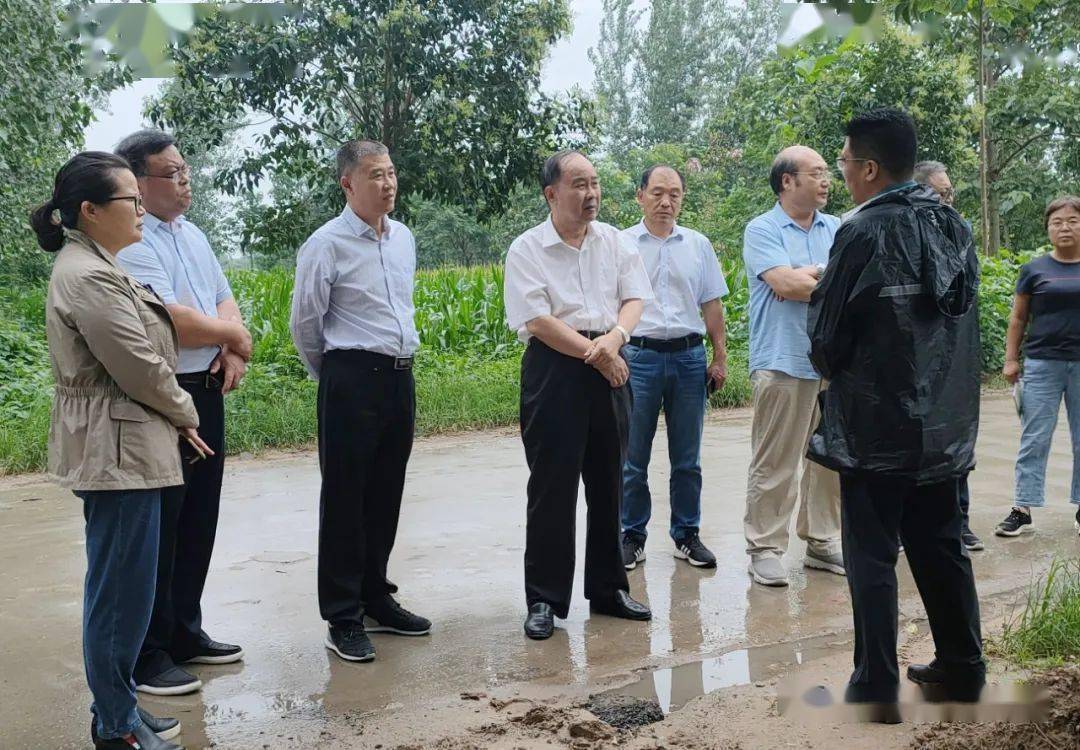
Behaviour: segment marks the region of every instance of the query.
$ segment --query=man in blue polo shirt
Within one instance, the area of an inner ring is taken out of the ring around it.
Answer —
[[[239,383],[251,354],[251,337],[245,327],[230,287],[204,233],[182,216],[191,204],[190,172],[171,135],[157,130],[142,130],[123,139],[115,151],[129,162],[138,180],[146,211],[142,240],[120,251],[116,260],[126,271],[160,296],[172,316],[179,338],[177,381],[192,397],[200,418],[200,433],[215,454],[200,458],[185,441],[180,442],[185,484],[163,492],[158,572],[154,611],[134,673],[137,691],[156,695],[180,695],[198,690],[202,685],[198,677],[182,667],[187,664],[221,664],[239,661],[244,653],[239,646],[215,641],[202,629],[201,597],[209,568],[217,526],[224,462],[224,395]]]
[[[629,245],[642,256],[656,298],[645,303],[642,318],[624,349],[629,365],[633,399],[627,458],[623,472],[622,547],[624,568],[630,570],[645,559],[644,545],[651,513],[648,467],[660,410],[664,411],[670,464],[670,535],[675,545],[674,556],[696,567],[715,568],[716,559],[699,537],[702,480],[700,453],[707,389],[722,387],[727,374],[724,309],[721,298],[729,292],[712,245],[704,235],[676,224],[686,187],[682,175],[672,167],[657,164],[643,172],[636,196],[644,219],[621,233]],[[703,338],[707,333],[713,345],[712,362],[707,362]]]
[[[744,258],[750,291],[750,365],[753,393],[752,456],[749,471],[744,527],[750,561],[749,572],[757,583],[770,586],[787,586],[788,576],[781,559],[787,548],[790,518],[799,504],[797,534],[808,543],[804,566],[845,575],[840,538],[839,482],[835,473],[804,460],[808,440],[819,418],[817,397],[824,384],[810,362],[806,323],[809,298],[828,259],[839,218],[819,212],[827,202],[832,173],[819,153],[801,145],[782,150],[772,165],[769,182],[778,200],[774,208],[750,221],[744,234]]]

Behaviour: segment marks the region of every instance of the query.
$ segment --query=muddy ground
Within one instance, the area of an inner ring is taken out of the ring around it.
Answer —
[[[971,744],[1008,735],[994,728],[935,729],[928,725],[878,726],[795,720],[776,711],[779,681],[792,675],[824,684],[838,695],[850,667],[850,612],[845,579],[802,567],[803,546],[795,540],[785,560],[793,585],[777,591],[752,584],[746,573],[742,520],[749,445],[749,412],[743,410],[711,415],[704,431],[703,539],[720,559],[717,570],[699,571],[673,559],[666,531],[668,470],[663,432],[658,433],[652,475],[654,515],[646,563],[629,575],[633,594],[649,603],[655,615],[651,623],[630,623],[590,614],[581,593],[580,560],[572,612],[548,642],[529,642],[521,632],[526,467],[519,439],[512,429],[420,440],[411,462],[400,529],[390,571],[403,603],[436,623],[429,638],[374,637],[379,658],[371,664],[347,664],[327,653],[314,595],[318,478],[315,456],[310,451],[229,460],[216,551],[204,601],[205,627],[213,637],[245,646],[243,664],[195,667],[205,686],[198,695],[144,700],[145,708],[181,718],[186,748],[421,748],[514,747],[897,748],[1005,747]],[[35,476],[0,480],[0,748],[86,748],[89,698],[83,675],[79,632],[84,551],[79,501]],[[1068,435],[1057,435],[1048,478],[1049,507],[1036,513],[1037,534],[1013,540],[994,538],[992,528],[1008,511],[1019,428],[1008,396],[986,397],[977,471],[972,476],[972,526],[988,545],[973,556],[986,621],[991,629],[1009,612],[1024,588],[1058,554],[1077,555],[1080,547],[1067,502],[1070,465]],[[593,696],[614,688],[654,703],[667,718],[632,730],[601,723],[584,708]],[[910,574],[900,563],[903,659],[926,660],[932,649]],[[1075,706],[1062,708],[1060,726],[1075,722]],[[579,550],[583,548],[584,503],[578,520]],[[996,680],[1015,678],[994,662]]]

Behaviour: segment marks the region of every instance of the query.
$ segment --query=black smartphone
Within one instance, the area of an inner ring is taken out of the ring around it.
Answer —
[[[713,394],[717,391],[717,385],[715,380],[711,377],[706,375],[707,396],[711,396]]]

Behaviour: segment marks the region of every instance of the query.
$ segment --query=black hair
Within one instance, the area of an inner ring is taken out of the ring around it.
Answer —
[[[917,147],[917,135],[914,121],[908,113],[896,108],[878,108],[855,115],[847,124],[844,134],[849,138],[851,153],[857,157],[876,161],[884,171],[897,180],[911,179],[916,161]]]
[[[542,191],[547,187],[556,183],[561,177],[561,164],[568,158],[574,155],[585,156],[579,150],[561,150],[552,155],[545,160],[540,171],[540,182]]]
[[[779,197],[783,189],[783,181],[782,179],[785,174],[790,174],[795,175],[798,171],[798,164],[793,158],[786,156],[776,156],[771,167],[769,181],[774,194]]]
[[[351,140],[344,143],[338,150],[336,156],[337,173],[338,179],[355,169],[362,161],[364,157],[371,155],[389,155],[389,150],[385,145],[376,141],[363,139],[361,140]]]
[[[115,148],[115,153],[123,158],[130,164],[130,168],[137,177],[145,176],[147,172],[146,162],[148,157],[155,155],[176,144],[176,139],[171,135],[156,129],[145,129],[136,132],[124,138]]]
[[[685,191],[686,187],[686,183],[685,178],[681,171],[669,165],[660,163],[653,165],[644,170],[641,175],[639,184],[639,188],[643,191],[647,189],[649,181],[654,171],[658,169],[669,169],[677,174],[680,180],[682,190]]]
[[[116,171],[130,169],[128,162],[120,156],[106,152],[90,151],[77,154],[60,169],[55,178],[53,194],[49,200],[31,212],[30,221],[40,247],[46,251],[53,252],[60,250],[64,243],[63,228],[76,229],[83,201],[102,205],[116,192]],[[53,221],[54,212],[58,213],[59,223]]]

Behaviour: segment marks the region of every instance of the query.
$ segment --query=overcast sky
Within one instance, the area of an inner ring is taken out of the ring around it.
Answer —
[[[573,33],[559,42],[553,49],[544,66],[542,88],[549,93],[565,91],[576,85],[588,90],[592,85],[594,73],[587,56],[588,49],[598,44],[602,7],[600,0],[570,0],[574,15]],[[141,112],[144,99],[156,93],[164,79],[143,79],[124,89],[112,93],[106,109],[97,112],[97,120],[87,129],[85,147],[89,149],[110,150],[122,136],[141,125]],[[816,13],[811,6],[802,6],[792,25],[806,29],[813,25]],[[648,8],[648,0],[635,0],[639,7]]]

